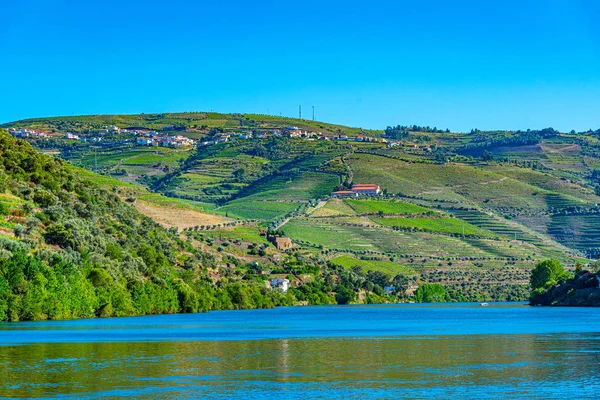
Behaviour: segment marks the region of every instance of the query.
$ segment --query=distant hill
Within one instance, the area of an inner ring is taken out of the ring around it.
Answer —
[[[211,129],[226,130],[233,130],[242,128],[259,129],[281,129],[292,126],[304,130],[319,131],[329,135],[336,135],[340,134],[354,136],[362,132],[374,135],[382,135],[383,131],[354,128],[341,125],[303,119],[254,114],[228,114],[209,112],[184,112],[177,113],[136,114],[126,115],[96,115],[34,118],[17,121],[0,125],[0,128],[21,127],[29,127],[35,129],[64,132],[84,133],[107,126],[114,125],[124,128],[132,127],[162,130],[165,127],[173,127],[175,131],[188,130],[192,132],[207,132]]]

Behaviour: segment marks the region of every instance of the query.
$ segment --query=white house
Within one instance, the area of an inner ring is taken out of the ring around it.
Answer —
[[[24,128],[17,130],[13,128],[9,129],[10,134],[15,136],[16,137],[24,138],[32,136],[37,136],[37,132],[35,130]]]
[[[153,139],[152,138],[138,137],[137,136],[136,141],[138,145],[148,146],[152,145],[153,141]]]
[[[283,292],[287,292],[290,286],[290,282],[288,279],[276,278],[270,281],[271,288],[275,289],[276,288],[282,290]]]

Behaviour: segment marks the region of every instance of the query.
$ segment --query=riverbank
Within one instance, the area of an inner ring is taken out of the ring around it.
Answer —
[[[572,306],[595,307],[600,307],[600,282],[598,274],[585,271],[577,274],[571,279],[558,283],[542,292],[538,293],[534,292],[531,297],[530,302],[531,305],[557,306]]]

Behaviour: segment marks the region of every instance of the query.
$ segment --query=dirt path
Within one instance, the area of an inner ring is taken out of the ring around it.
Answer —
[[[345,158],[349,153],[341,157],[342,162],[347,169],[348,171],[348,183],[351,184],[353,183],[354,175],[353,171],[349,165],[347,163]],[[343,183],[342,181],[341,183]]]
[[[284,219],[279,225],[275,227],[275,230],[279,230],[281,228],[286,224],[288,223],[291,218],[292,217],[287,217],[289,218]]]
[[[314,208],[314,209],[309,212],[311,213],[307,213],[307,215],[311,215],[313,213],[317,210],[323,207],[327,202],[328,201],[320,201]]]
[[[326,201],[320,201],[310,213],[306,213],[305,216],[309,216],[310,215],[317,210],[322,207],[328,202]],[[289,218],[284,219],[279,225],[275,227],[275,230],[277,230],[281,229],[284,225],[288,223],[292,217],[287,217]]]
[[[509,177],[503,177],[503,178],[496,180],[484,182],[480,182],[479,184],[481,185],[485,185],[498,183],[502,182],[508,178]]]

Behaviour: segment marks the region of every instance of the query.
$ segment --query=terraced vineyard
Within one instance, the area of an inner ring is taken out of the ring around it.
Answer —
[[[400,201],[363,200],[355,200],[349,199],[344,201],[357,213],[362,214],[373,214],[377,213],[394,215],[405,214],[413,214],[434,213],[434,211],[418,205]]]
[[[455,218],[444,217],[428,218],[408,218],[410,217],[398,218],[391,217],[389,218],[370,218],[375,222],[384,226],[418,230],[441,233],[469,235],[484,237],[497,237],[492,231],[474,226],[465,221]]]
[[[253,201],[242,200],[233,202],[232,202],[215,210],[218,214],[225,215],[233,218],[250,219],[258,219],[267,221],[272,220],[278,217],[281,217],[298,208],[299,204],[295,202],[263,201]]]
[[[345,223],[335,218],[327,219],[296,218],[287,223],[284,228],[285,234],[301,243],[306,242],[311,245],[320,246],[326,249],[341,251],[347,250],[360,254],[394,254],[398,256],[423,257],[459,258],[467,256],[474,258],[492,259],[499,258],[516,258],[521,259],[542,257],[548,253],[528,244],[503,240],[467,238],[457,237],[437,233],[417,232],[401,232],[375,225],[361,225],[357,223]],[[437,265],[437,261],[429,260],[430,265]]]
[[[247,201],[268,200],[272,199],[290,201],[305,201],[322,197],[330,194],[332,187],[339,185],[339,177],[335,175],[326,173],[309,171],[307,172],[298,174],[294,173],[273,175],[256,184],[247,187],[238,195]]]
[[[360,259],[344,255],[344,256],[335,257],[331,261],[334,265],[339,265],[345,268],[352,268],[358,266],[364,271],[381,271],[390,274],[394,274],[403,273],[410,276],[415,273],[411,269],[405,268],[401,264],[389,261],[377,259],[372,260],[370,259]]]
[[[600,214],[583,214],[581,215],[562,215],[552,216],[548,229],[548,234],[556,240],[564,244],[569,247],[584,251],[590,251],[592,256],[600,254]]]
[[[562,245],[548,237],[517,223],[490,215],[481,211],[473,210],[453,210],[452,214],[461,219],[471,224],[485,229],[491,231],[508,239],[512,239],[530,243],[549,252],[557,254],[563,254],[569,250]]]

